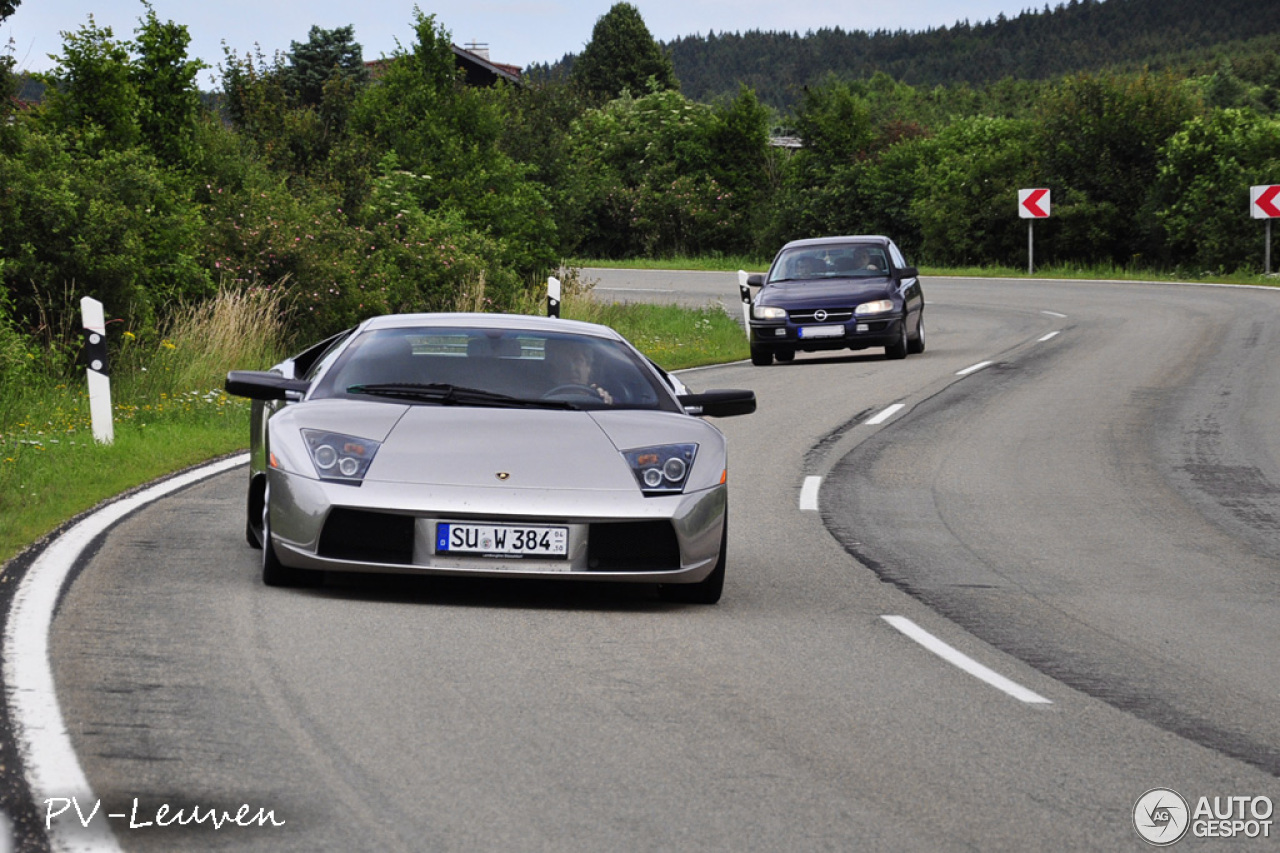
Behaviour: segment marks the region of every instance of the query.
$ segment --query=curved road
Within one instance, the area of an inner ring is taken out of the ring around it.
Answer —
[[[731,534],[726,595],[716,608],[662,604],[646,589],[337,577],[320,591],[264,589],[242,534],[243,470],[221,475],[138,512],[113,529],[64,596],[53,627],[52,655],[61,702],[82,766],[106,813],[200,807],[270,809],[284,826],[111,826],[125,850],[911,850],[1144,849],[1133,825],[1134,802],[1149,789],[1168,786],[1186,797],[1279,797],[1280,591],[1280,387],[1268,365],[1280,354],[1280,292],[1156,285],[926,279],[929,352],[893,363],[872,352],[808,356],[766,369],[736,364],[684,375],[691,388],[754,387],[758,413],[718,423],[731,439]],[[734,275],[589,272],[615,298],[721,301],[738,315]],[[963,656],[956,664],[935,652],[938,641]],[[1275,842],[1234,840],[1240,850]]]

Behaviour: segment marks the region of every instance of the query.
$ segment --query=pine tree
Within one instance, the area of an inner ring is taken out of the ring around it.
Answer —
[[[648,92],[652,81],[658,90],[679,90],[679,85],[672,62],[653,38],[636,7],[628,3],[617,3],[596,22],[591,41],[574,63],[571,78],[592,95],[604,99],[617,98],[625,89],[638,96]]]
[[[289,67],[286,83],[289,92],[300,105],[319,106],[323,101],[325,85],[336,76],[359,85],[366,81],[368,75],[363,62],[361,46],[354,41],[354,27],[349,25],[330,30],[314,26],[310,28],[308,41],[304,43],[293,41],[288,55]]]

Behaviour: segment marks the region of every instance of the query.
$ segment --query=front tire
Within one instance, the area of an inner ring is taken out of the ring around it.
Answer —
[[[770,350],[753,346],[751,349],[751,360],[754,366],[768,366],[772,364],[773,360],[773,354]]]
[[[259,537],[259,532],[255,525],[261,522],[262,514],[261,494],[264,490],[265,474],[261,481],[255,480],[250,483],[246,500],[247,507],[245,533],[247,542],[252,549],[259,550],[262,546]]]
[[[921,313],[917,325],[917,331],[916,338],[908,342],[908,352],[911,354],[919,354],[924,352],[926,347],[926,339],[925,326],[923,318],[923,313]]]
[[[907,321],[905,317],[900,323],[900,331],[898,340],[885,348],[885,352],[886,358],[892,360],[905,359],[909,350],[909,342],[907,332]]]

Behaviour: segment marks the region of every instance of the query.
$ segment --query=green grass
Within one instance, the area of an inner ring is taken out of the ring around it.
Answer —
[[[0,563],[71,518],[110,497],[167,474],[245,447],[247,408],[242,412],[222,412],[211,418],[184,423],[118,424],[111,445],[98,444],[86,433],[61,433],[59,439],[41,430],[7,433],[0,441],[0,516],[5,519],[0,531]]]
[[[614,269],[688,270],[701,271],[735,271],[741,269],[751,272],[762,272],[768,270],[771,258],[751,258],[743,256],[714,256],[705,258],[680,258],[617,260],[583,259],[569,262],[571,266],[579,268],[592,267]]]
[[[922,276],[1084,280],[1150,282],[1179,282],[1210,283],[1276,286],[1280,281],[1276,276],[1266,276],[1262,274],[1201,272],[1193,274],[1184,271],[1175,273],[1105,266],[1086,268],[1071,266],[1049,266],[1036,269],[1030,276],[1025,268],[939,268],[921,267]]]
[[[567,302],[561,316],[607,325],[617,330],[647,356],[666,370],[673,370],[743,360],[750,356],[746,335],[738,322],[717,307],[698,308],[634,303],[622,304],[598,304],[588,309]]]
[[[1083,267],[1075,266],[1044,266],[1028,275],[1026,267],[943,267],[921,266],[920,273],[926,277],[1025,278],[1048,279],[1188,282],[1239,284],[1274,286],[1280,284],[1280,273],[1267,276],[1260,273],[1178,272],[1157,272],[1108,266]],[[732,272],[740,269],[750,272],[762,272],[768,269],[770,259],[755,259],[744,257],[713,257],[709,258],[678,258],[623,261],[592,259],[579,259],[571,262],[575,267],[585,268],[682,270]]]
[[[102,445],[94,440],[84,369],[69,366],[67,354],[55,343],[18,339],[11,327],[0,327],[0,428],[0,563],[6,562],[25,547],[101,501],[172,472],[246,447],[249,402],[228,396],[221,387],[228,368],[265,367],[280,359],[283,313],[278,296],[265,291],[243,293],[225,293],[203,305],[179,308],[169,326],[152,334],[112,328],[115,344],[112,355],[113,442]]]

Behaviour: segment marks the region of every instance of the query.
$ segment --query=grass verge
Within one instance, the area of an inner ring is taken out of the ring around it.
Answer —
[[[41,342],[18,334],[9,322],[0,326],[0,564],[72,518],[108,498],[172,472],[244,448],[249,402],[228,396],[221,387],[229,367],[266,367],[282,353],[284,307],[277,291],[224,292],[206,303],[179,308],[166,328],[149,332],[109,328],[114,441],[107,445],[94,440],[84,368],[76,367],[66,332]]]
[[[176,471],[243,448],[245,444],[247,406],[244,417],[219,416],[221,421],[118,427],[112,445],[99,445],[90,439],[28,439],[25,446],[6,440],[0,453],[6,454],[0,464],[0,514],[5,520],[0,535],[0,562],[4,562],[69,519],[112,496]]]

